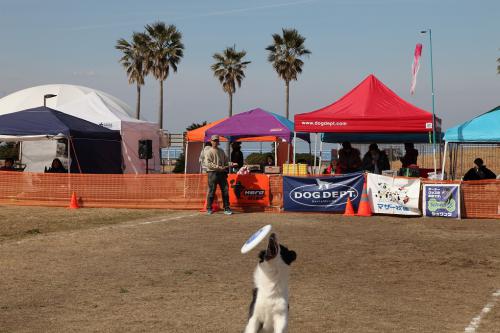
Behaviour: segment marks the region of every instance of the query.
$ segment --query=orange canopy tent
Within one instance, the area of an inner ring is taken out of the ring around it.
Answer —
[[[204,142],[205,136],[205,132],[212,127],[228,119],[227,117],[215,121],[208,124],[204,126],[187,132],[186,135],[185,160],[185,173],[187,173],[188,167],[188,159],[192,161],[189,163],[195,163],[196,156],[191,156],[192,154],[188,156],[188,151],[189,143],[199,143]],[[259,137],[255,137],[241,138],[235,141],[244,142],[279,142],[282,140],[275,136],[263,136]],[[275,149],[275,163],[279,162],[278,161],[278,149]],[[221,142],[227,142],[227,139],[221,136],[220,139]],[[198,154],[200,148],[195,148],[196,154]],[[283,145],[279,145],[280,147]]]

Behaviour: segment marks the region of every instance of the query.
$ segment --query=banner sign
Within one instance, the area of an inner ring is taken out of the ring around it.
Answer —
[[[446,217],[459,219],[461,217],[460,206],[460,184],[424,184],[423,189],[423,207],[424,215],[428,217]]]
[[[371,208],[373,213],[403,215],[420,215],[419,205],[420,195],[420,179],[391,177],[369,173],[367,184]]]
[[[265,207],[270,206],[270,183],[268,175],[258,174],[248,174],[246,175],[230,174],[228,176],[229,194],[230,204],[237,206],[261,206]]]
[[[344,212],[348,196],[356,209],[359,203],[364,182],[364,176],[361,172],[343,175],[319,177],[293,177],[283,176],[283,198],[285,211],[310,211],[333,212]]]

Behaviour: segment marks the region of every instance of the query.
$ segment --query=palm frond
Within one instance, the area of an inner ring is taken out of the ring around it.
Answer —
[[[167,25],[163,22],[154,22],[156,23],[145,25],[145,31],[149,41],[147,43],[150,54],[150,62],[149,71],[159,80],[165,80],[168,76],[171,68],[174,73],[177,72],[178,66],[184,55],[184,45],[182,42],[182,35],[180,31],[178,31],[175,25]]]
[[[237,51],[235,46],[231,47],[228,47],[220,53],[215,53],[212,57],[216,62],[210,66],[215,76],[220,82],[224,92],[231,94],[236,93],[236,86],[241,87],[242,82],[245,77],[244,71],[251,61],[243,61],[243,59],[246,55],[246,50]]]
[[[265,48],[269,52],[267,58],[279,76],[287,82],[293,80],[297,80],[298,74],[302,73],[302,69],[304,62],[300,59],[311,54],[311,51],[305,48],[305,42],[306,38],[300,35],[296,29],[288,29],[282,28],[282,35],[276,34],[272,34],[273,43]]]

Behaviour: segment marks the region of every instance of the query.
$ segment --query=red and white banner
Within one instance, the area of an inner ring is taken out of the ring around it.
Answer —
[[[414,94],[417,80],[417,76],[420,66],[420,59],[422,51],[422,44],[418,43],[415,48],[414,54],[414,58],[412,66],[412,76],[410,92],[412,95]]]

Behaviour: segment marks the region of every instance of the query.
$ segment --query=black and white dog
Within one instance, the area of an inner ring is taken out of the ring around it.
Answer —
[[[259,257],[260,260],[254,272],[254,279],[255,287],[253,290],[253,299],[250,305],[249,314],[249,320],[244,333],[286,333],[288,324],[288,310],[289,310],[288,297],[289,265],[296,260],[296,253],[284,246],[279,244],[276,234],[272,233],[269,239],[268,245],[266,250],[260,252]]]

